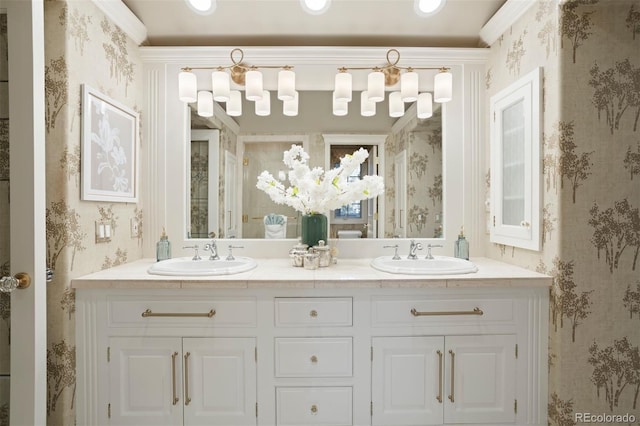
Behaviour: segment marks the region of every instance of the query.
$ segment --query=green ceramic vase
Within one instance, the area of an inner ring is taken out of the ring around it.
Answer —
[[[306,214],[302,216],[302,225],[301,229],[302,237],[302,243],[306,244],[310,247],[318,245],[318,240],[323,240],[327,242],[328,221],[326,216],[322,214]]]

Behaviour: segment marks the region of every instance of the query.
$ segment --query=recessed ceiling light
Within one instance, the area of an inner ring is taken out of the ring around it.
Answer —
[[[445,4],[446,0],[415,0],[415,10],[418,15],[423,16],[430,16],[435,14],[439,12]]]
[[[300,0],[301,5],[303,9],[306,13],[317,15],[321,14],[327,11],[330,5],[331,0]]]
[[[191,9],[195,12],[202,15],[207,15],[211,14],[215,11],[216,5],[216,0],[185,0]]]

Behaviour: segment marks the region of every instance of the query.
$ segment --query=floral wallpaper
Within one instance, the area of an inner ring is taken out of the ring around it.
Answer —
[[[543,250],[535,252],[487,243],[487,253],[491,257],[549,274],[554,278],[550,294],[549,365],[549,425],[576,426],[576,413],[633,414],[640,422],[640,287],[638,257],[640,250],[640,188],[636,182],[640,167],[640,55],[640,0],[540,0],[492,45],[486,80],[489,97],[537,66],[543,67],[544,80],[543,147]],[[490,187],[490,174],[488,170],[487,192]]]
[[[394,229],[395,219],[395,200],[396,196],[395,177],[395,156],[405,150],[407,156],[406,197],[407,203],[406,222],[406,237],[425,238],[437,238],[442,236],[443,225],[442,220],[442,122],[441,109],[437,108],[432,117],[424,120],[413,119],[403,128],[399,132],[390,134],[385,142],[385,164],[387,165],[385,175],[385,201],[386,205],[385,218],[385,237],[390,238],[398,234],[398,230]]]

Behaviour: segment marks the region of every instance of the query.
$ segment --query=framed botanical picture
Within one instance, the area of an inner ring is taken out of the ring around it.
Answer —
[[[139,114],[130,108],[110,98],[85,84],[82,87],[82,159],[82,200],[117,202],[137,202],[138,198],[139,128]]]

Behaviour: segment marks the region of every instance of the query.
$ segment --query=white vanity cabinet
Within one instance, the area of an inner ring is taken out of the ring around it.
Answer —
[[[109,398],[110,424],[125,425],[226,425],[256,425],[255,409],[256,395],[255,338],[204,338],[114,337],[109,339],[108,354]]]
[[[114,288],[108,279],[104,288],[97,288],[96,282],[76,283],[77,349],[77,424],[87,425],[197,425],[322,426],[523,425],[547,426],[546,403],[548,300],[548,278],[532,272],[522,272],[527,279],[479,280],[475,287],[472,280],[376,280],[302,281],[295,283],[211,282],[180,281],[178,285],[189,288],[150,288],[153,284],[130,282],[134,288]]]

